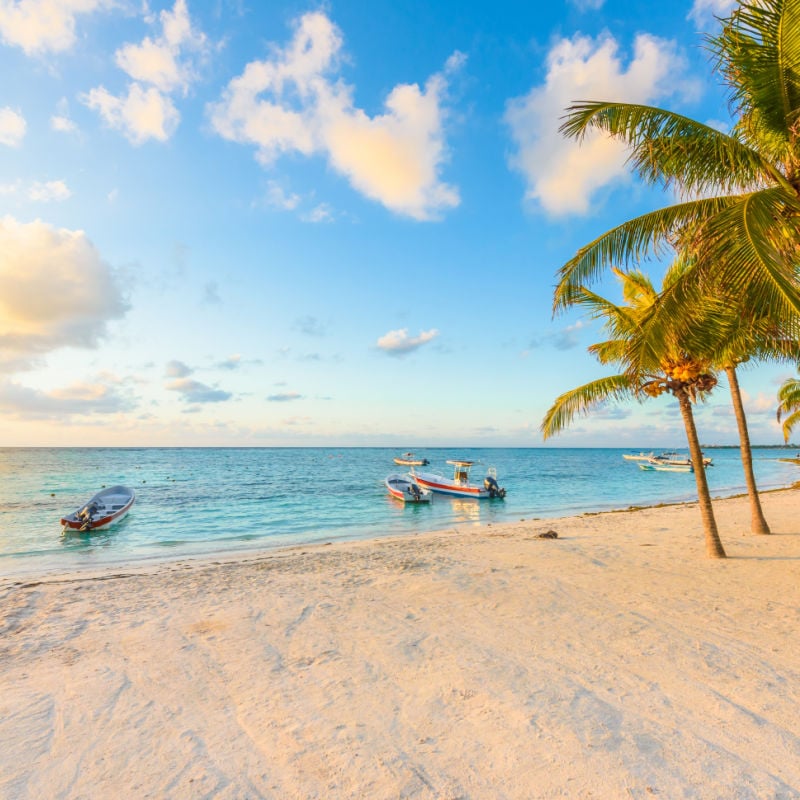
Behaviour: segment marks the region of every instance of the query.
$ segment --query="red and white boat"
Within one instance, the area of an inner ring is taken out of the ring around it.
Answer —
[[[418,484],[433,491],[463,497],[472,497],[480,499],[493,498],[505,498],[506,490],[497,484],[496,469],[491,466],[488,470],[482,486],[470,482],[469,473],[475,462],[466,460],[449,460],[445,462],[454,466],[454,474],[452,479],[446,477],[439,474],[412,470],[411,475]]]
[[[386,477],[385,484],[388,492],[395,498],[405,502],[417,503],[430,502],[432,494],[431,490],[425,488],[417,484],[410,476],[406,475],[393,474]]]
[[[135,494],[133,490],[127,487],[118,485],[103,490],[94,495],[86,504],[74,512],[62,518],[61,523],[64,530],[93,531],[106,528],[122,520],[129,512],[135,500]]]

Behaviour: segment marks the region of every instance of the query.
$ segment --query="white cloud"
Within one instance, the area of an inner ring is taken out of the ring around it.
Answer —
[[[72,120],[65,116],[53,115],[50,120],[51,129],[57,132],[70,133],[77,131],[77,126]]]
[[[425,344],[431,341],[437,337],[440,332],[436,329],[432,329],[428,331],[422,331],[417,337],[409,337],[407,329],[400,329],[388,332],[377,340],[377,347],[390,355],[404,355],[418,349]]]
[[[192,26],[185,0],[176,0],[172,12],[165,10],[160,13],[161,33],[154,39],[147,37],[139,44],[126,44],[115,53],[116,64],[134,81],[128,85],[126,93],[115,95],[102,86],[94,88],[80,98],[83,103],[99,113],[109,126],[120,131],[136,146],[150,139],[165,141],[170,138],[179,124],[180,116],[170,96],[174,92],[187,93],[191,84],[196,78],[196,66],[194,58],[203,58],[208,48],[206,36]]]
[[[47,52],[59,52],[69,49],[75,42],[75,27],[76,17],[80,14],[87,14],[110,4],[107,0],[0,0],[0,35],[7,44],[20,47],[29,55]]]
[[[147,36],[140,44],[126,44],[115,53],[116,64],[135,81],[150,84],[163,93],[170,93],[179,90],[185,94],[196,76],[194,64],[190,59],[182,58],[183,51],[203,52],[207,46],[206,36],[192,27],[185,0],[177,0],[172,11],[163,10],[160,15],[162,34],[154,40]]]
[[[214,388],[195,380],[185,377],[176,379],[165,385],[168,390],[178,392],[184,401],[191,403],[212,403],[223,402],[231,399],[233,395],[228,392]]]
[[[560,40],[550,51],[547,61],[548,72],[543,85],[533,87],[527,95],[509,101],[505,117],[517,149],[510,160],[511,166],[522,173],[526,181],[526,199],[535,201],[551,214],[586,213],[590,207],[593,193],[603,186],[628,175],[625,146],[599,133],[589,133],[580,144],[563,136],[558,130],[566,109],[573,102],[584,100],[606,100],[639,103],[651,103],[681,89],[689,91],[692,86],[679,78],[685,66],[673,43],[642,33],[635,40],[633,57],[626,69],[620,60],[617,41],[607,36],[596,40],[582,36]]]
[[[12,381],[4,380],[0,382],[0,409],[5,413],[10,413],[24,419],[37,419],[50,418],[61,419],[65,416],[99,414],[110,414],[132,410],[135,406],[134,398],[121,394],[119,390],[102,383],[93,383],[79,382],[69,386],[48,391],[33,389]]]
[[[20,145],[25,135],[27,126],[24,118],[20,112],[14,110],[9,107],[4,107],[0,109],[0,143],[12,147],[16,147]]]
[[[57,132],[66,133],[73,133],[78,130],[77,126],[73,120],[69,117],[69,104],[66,98],[61,98],[58,102],[56,108],[56,113],[51,116],[50,121],[51,129]]]
[[[737,0],[695,0],[687,17],[694,22],[698,30],[706,30],[717,25],[715,18],[727,17],[737,4]]]
[[[166,142],[177,128],[180,116],[171,99],[153,87],[145,89],[138,83],[129,84],[127,95],[117,97],[101,86],[93,89],[83,97],[85,104],[90,108],[99,112],[109,127],[119,130],[134,144],[143,144],[148,138]]]
[[[94,347],[105,334],[108,322],[122,316],[127,309],[117,275],[103,260],[84,232],[58,229],[38,220],[28,224],[6,217],[0,219],[0,360],[19,365],[34,357],[63,346]]]
[[[28,196],[32,201],[39,202],[45,202],[62,201],[68,199],[72,194],[64,181],[60,180],[55,181],[37,182],[32,183],[28,191]]]
[[[418,219],[429,219],[460,202],[457,190],[439,180],[446,155],[443,127],[447,76],[462,65],[464,57],[457,53],[449,59],[442,73],[431,76],[422,90],[417,84],[398,84],[387,96],[384,113],[371,117],[353,104],[353,88],[345,84],[338,75],[343,41],[340,30],[321,12],[305,14],[297,21],[294,38],[285,49],[275,48],[271,59],[249,62],[242,74],[230,82],[219,102],[208,107],[213,128],[225,139],[257,146],[257,159],[266,166],[284,153],[323,154],[335,170],[346,177],[356,190],[398,213]]]

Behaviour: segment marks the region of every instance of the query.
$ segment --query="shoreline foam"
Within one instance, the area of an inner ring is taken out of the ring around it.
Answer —
[[[0,741],[0,796],[9,798],[134,796],[247,798],[586,798],[591,797],[800,798],[800,660],[796,657],[800,630],[800,490],[762,494],[773,536],[750,536],[747,498],[714,501],[721,534],[730,559],[707,560],[696,504],[453,529],[424,534],[301,546],[248,555],[177,560],[162,564],[0,581]],[[538,540],[537,534],[553,527],[558,540]]]

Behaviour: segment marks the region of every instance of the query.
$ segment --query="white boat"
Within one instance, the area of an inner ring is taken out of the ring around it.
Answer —
[[[89,501],[74,512],[62,518],[61,523],[64,529],[69,529],[81,531],[92,531],[104,529],[122,520],[129,512],[135,500],[135,492],[127,487],[119,485],[104,489],[93,496]]]
[[[641,452],[637,453],[623,454],[622,457],[627,460],[634,461],[647,461],[654,457],[654,452],[652,451],[648,453]]]
[[[436,492],[465,497],[471,497],[480,499],[493,498],[505,498],[506,490],[497,484],[496,471],[492,466],[487,471],[487,475],[482,485],[470,483],[469,472],[475,462],[464,460],[449,460],[445,462],[454,466],[454,474],[452,479],[439,474],[412,470],[411,474],[417,483]]]
[[[385,480],[385,485],[390,495],[404,502],[419,503],[430,502],[432,495],[432,491],[417,484],[410,475],[391,474]]]
[[[687,457],[676,452],[665,452],[650,459],[650,463],[657,463],[675,466],[692,466],[691,460]],[[713,466],[713,458],[703,456],[703,462],[704,466]]]
[[[394,463],[403,466],[425,466],[430,463],[427,459],[418,457],[412,452],[407,452],[393,459]]]
[[[639,468],[646,471],[680,472],[686,473],[694,471],[691,464],[679,464],[659,463],[655,461],[652,461],[647,463],[641,462],[638,463]]]

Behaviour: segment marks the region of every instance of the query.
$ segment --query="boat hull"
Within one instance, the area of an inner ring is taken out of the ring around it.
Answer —
[[[120,522],[128,515],[135,501],[135,494],[132,490],[122,486],[115,486],[97,493],[89,501],[74,512],[61,518],[60,522],[63,528],[78,531],[91,531],[102,530]],[[82,512],[93,506],[97,509],[95,513],[90,514],[88,519]]]
[[[385,479],[385,485],[389,494],[396,499],[406,503],[428,503],[431,499],[431,491],[417,485],[415,481],[405,477],[397,475],[391,475]]]
[[[435,492],[440,493],[463,497],[471,497],[479,499],[483,499],[490,498],[491,495],[488,489],[472,484],[457,483],[443,476],[429,473],[417,473],[413,475],[417,483]]]

